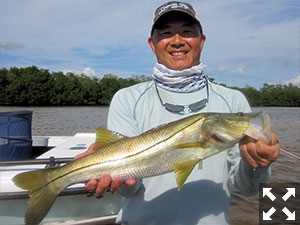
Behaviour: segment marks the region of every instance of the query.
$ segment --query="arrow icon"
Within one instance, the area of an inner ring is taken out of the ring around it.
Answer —
[[[287,189],[287,193],[281,198],[285,201],[288,201],[286,200],[290,198],[288,197],[294,196],[295,198],[295,188],[285,188]]]
[[[266,194],[273,202],[276,198],[272,193],[271,190],[273,189],[271,188],[263,188],[263,198]]]
[[[292,213],[285,207],[281,210],[286,214],[287,218],[286,220],[295,220],[295,211]]]
[[[272,220],[271,217],[274,213],[276,210],[273,206],[266,214],[263,210],[263,220]]]

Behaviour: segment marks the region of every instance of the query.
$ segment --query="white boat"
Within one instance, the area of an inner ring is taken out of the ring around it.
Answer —
[[[87,150],[88,146],[95,141],[95,134],[91,133],[79,133],[71,137],[33,137],[33,154],[38,154],[36,148],[38,152],[48,150],[34,159],[30,160],[12,161],[0,161],[0,224],[11,225],[20,224],[24,224],[24,217],[27,206],[28,199],[28,192],[16,187],[11,179],[17,174],[22,172],[44,168],[47,166],[56,166],[72,159],[76,155]],[[93,197],[87,197],[88,193],[84,187],[84,184],[77,184],[67,188],[56,200],[49,212],[47,216],[43,219],[42,224],[112,224],[114,223],[121,204],[121,196],[117,194],[105,193],[103,197],[99,199]]]

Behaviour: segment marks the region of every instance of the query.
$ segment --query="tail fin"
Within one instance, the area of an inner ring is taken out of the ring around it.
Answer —
[[[14,183],[19,187],[27,190],[30,192],[30,196],[29,205],[25,215],[25,224],[36,224],[40,223],[47,214],[59,193],[61,192],[64,187],[60,185],[59,188],[59,182],[53,182],[49,176],[50,169],[44,169],[42,170],[34,171],[22,173],[17,175],[13,178]]]

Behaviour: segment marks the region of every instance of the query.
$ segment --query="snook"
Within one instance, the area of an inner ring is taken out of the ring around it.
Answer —
[[[73,184],[99,178],[103,174],[109,174],[113,177],[132,178],[142,178],[154,176],[170,172],[175,171],[177,178],[178,190],[182,187],[184,183],[196,164],[208,157],[214,155],[235,145],[242,138],[246,135],[250,136],[256,139],[261,139],[266,142],[270,142],[270,126],[271,120],[269,115],[264,113],[252,114],[197,114],[159,127],[151,130],[138,136],[129,138],[113,132],[100,128],[96,130],[97,137],[95,146],[102,146],[95,149],[93,153],[60,167],[27,172],[16,175],[13,179],[14,183],[21,188],[30,191],[30,199],[28,208],[25,217],[25,224],[38,224],[45,217],[57,196],[64,188]]]

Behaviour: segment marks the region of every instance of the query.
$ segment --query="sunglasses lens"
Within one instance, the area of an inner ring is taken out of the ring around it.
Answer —
[[[168,103],[164,103],[161,98],[157,88],[157,85],[155,84],[156,91],[159,99],[163,107],[170,112],[173,113],[182,115],[187,114],[191,112],[197,112],[207,106],[208,102],[209,94],[208,87],[208,83],[206,82],[206,84],[207,98],[189,105],[176,105]],[[207,80],[205,77],[206,81],[208,81]]]
[[[205,107],[207,103],[207,99],[203,99],[203,100],[197,102],[190,105],[189,104],[189,108],[192,112],[196,112],[200,110]]]
[[[169,103],[165,103],[165,108],[169,111],[175,113],[180,113],[184,111],[184,106],[180,105],[174,105]]]

